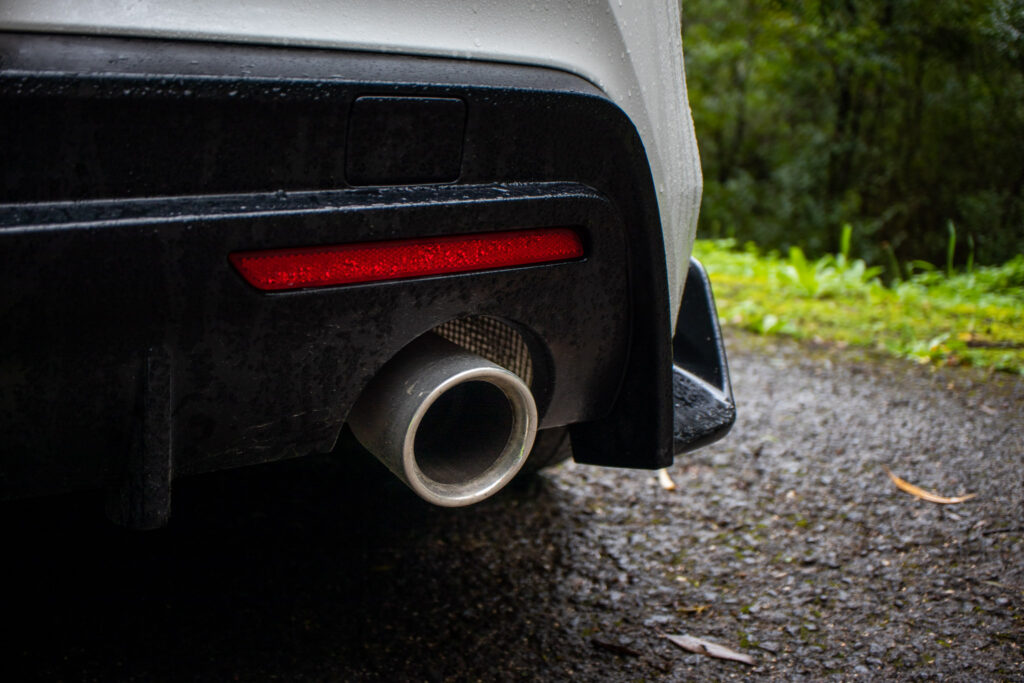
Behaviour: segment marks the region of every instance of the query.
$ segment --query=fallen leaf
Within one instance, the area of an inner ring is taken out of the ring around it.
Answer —
[[[657,475],[659,483],[663,489],[670,491],[676,490],[676,485],[668,473],[667,469],[658,469]]]
[[[668,640],[679,647],[693,653],[706,655],[714,658],[735,661],[754,666],[756,660],[750,656],[701,638],[685,635],[661,634]]]
[[[958,504],[974,498],[976,494],[969,494],[953,497],[945,497],[929,492],[906,481],[895,475],[888,467],[883,465],[885,471],[896,486],[901,490],[922,500],[939,504]]]

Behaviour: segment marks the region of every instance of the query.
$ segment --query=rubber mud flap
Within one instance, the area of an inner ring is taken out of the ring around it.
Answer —
[[[672,389],[674,414],[673,435],[673,449],[675,454],[685,453],[715,442],[727,435],[735,420],[736,411],[724,346],[709,279],[702,265],[695,259],[691,259],[684,294],[673,341],[673,376]]]

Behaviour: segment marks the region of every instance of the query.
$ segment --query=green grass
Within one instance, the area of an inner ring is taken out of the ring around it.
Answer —
[[[849,257],[849,229],[844,229],[841,253],[811,261],[796,247],[784,257],[774,252],[765,253],[749,244],[741,248],[732,240],[698,240],[693,254],[704,263],[710,275],[723,325],[740,327],[761,334],[789,336],[873,348],[923,363],[974,366],[1024,375],[1024,255],[1019,255],[1000,267],[974,267],[970,273],[951,274],[922,262],[914,262],[912,275],[887,287],[880,281],[881,269]]]

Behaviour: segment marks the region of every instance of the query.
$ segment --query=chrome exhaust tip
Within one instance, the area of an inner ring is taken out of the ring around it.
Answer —
[[[529,388],[517,375],[434,334],[426,334],[401,351],[371,381],[351,411],[347,422],[358,440],[423,499],[440,506],[459,507],[482,501],[504,487],[523,466],[535,440],[538,419],[535,401]]]

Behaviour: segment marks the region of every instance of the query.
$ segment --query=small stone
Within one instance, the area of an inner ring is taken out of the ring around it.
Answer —
[[[661,614],[657,614],[648,617],[644,620],[643,625],[648,627],[655,626],[661,626],[674,622],[675,617],[671,615]]]

